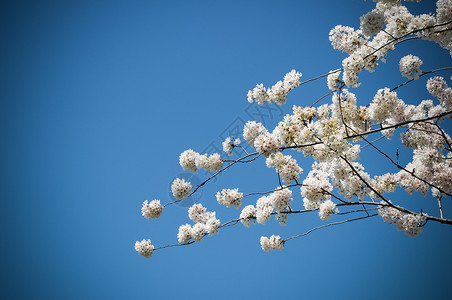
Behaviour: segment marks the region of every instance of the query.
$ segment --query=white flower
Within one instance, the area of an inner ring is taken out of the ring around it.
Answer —
[[[214,212],[209,214],[211,215],[210,216],[205,225],[206,225],[206,231],[207,231],[210,236],[219,232],[220,220],[215,217],[216,213]]]
[[[384,19],[384,14],[380,11],[376,9],[375,9],[360,17],[360,27],[364,35],[369,37],[379,32],[383,28],[385,24]]]
[[[289,155],[285,156],[280,152],[274,154],[270,154],[270,156],[266,159],[266,163],[268,167],[275,167],[276,171],[281,177],[285,184],[290,184],[291,180],[296,180],[300,177],[299,175],[303,170],[298,165],[296,160]]]
[[[337,49],[346,53],[351,54],[356,50],[366,41],[362,34],[362,31],[360,30],[355,31],[352,27],[338,25],[331,29],[329,34],[329,38],[334,49]]]
[[[264,84],[257,84],[255,88],[252,91],[250,90],[247,95],[248,99],[248,102],[253,103],[253,101],[255,101],[259,104],[261,105],[265,103],[266,100],[268,100],[268,97],[266,89],[263,85]]]
[[[268,252],[269,250],[273,251],[274,250],[280,250],[284,248],[284,242],[279,235],[277,236],[273,235],[269,238],[262,236],[260,239],[261,248],[265,251]]]
[[[240,217],[242,224],[246,227],[250,227],[250,221],[252,218],[256,218],[256,210],[254,206],[252,205],[248,205],[244,207],[240,215]],[[254,222],[255,224],[255,221]]]
[[[197,223],[192,227],[191,232],[190,234],[192,239],[198,242],[201,242],[205,234],[206,228],[205,224],[199,223]]]
[[[171,188],[173,195],[176,199],[185,199],[191,192],[191,190],[192,186],[190,182],[186,182],[185,179],[176,178],[173,182],[171,186]]]
[[[256,138],[260,135],[268,132],[266,128],[260,123],[255,121],[248,121],[245,125],[244,127],[243,134],[244,139],[248,142],[250,146],[255,147],[254,144]]]
[[[271,204],[271,198],[268,196],[263,196],[257,200],[256,207],[256,221],[260,224],[264,225],[269,218],[270,218],[273,211],[273,208]]]
[[[402,57],[399,63],[399,68],[402,75],[403,76],[409,79],[418,79],[420,74],[422,74],[422,70],[420,70],[420,67],[423,63],[421,59],[419,57],[411,55],[407,55],[403,57]]]
[[[238,209],[241,205],[241,200],[243,196],[243,193],[239,193],[237,189],[224,189],[220,192],[217,192],[216,196],[218,203],[223,205],[227,207],[229,207],[233,206]]]
[[[285,75],[283,85],[284,91],[285,89],[286,94],[292,89],[300,85],[300,81],[299,80],[302,75],[301,73],[297,72],[295,71],[297,70],[291,70],[290,72]],[[277,102],[277,104],[282,105],[280,104],[285,103],[285,99],[284,102],[280,103]]]
[[[210,215],[207,211],[206,213],[206,208],[201,204],[195,204],[191,206],[188,211],[189,218],[196,223],[205,223],[210,216]]]
[[[234,147],[238,146],[240,143],[240,139],[238,139],[238,138],[233,141],[232,141],[231,137],[227,137],[223,143],[222,142],[223,151],[227,153],[228,155],[232,155]]]
[[[432,96],[436,97],[445,108],[448,111],[452,110],[452,90],[446,83],[443,77],[439,76],[434,76],[436,77],[430,78],[427,82],[427,89]]]
[[[179,226],[179,230],[177,235],[178,239],[178,242],[184,244],[188,243],[191,237],[192,229],[191,225],[187,224]]]
[[[257,152],[261,153],[264,157],[268,157],[271,153],[277,152],[279,150],[280,144],[277,138],[273,134],[269,133],[265,133],[260,135],[255,139],[254,143],[255,149],[256,147]]]
[[[163,207],[160,203],[160,200],[155,199],[148,203],[148,200],[144,200],[141,211],[143,216],[147,219],[154,218],[159,218],[161,215],[163,211]]]
[[[286,95],[294,88],[300,85],[299,78],[303,75],[300,73],[293,70],[288,73],[284,76],[284,81],[279,81],[270,89],[265,88],[262,84],[257,84],[253,90],[249,90],[247,95],[248,99],[248,102],[253,103],[255,100],[260,106],[266,102],[270,104],[274,102],[279,105],[286,103]]]
[[[218,153],[214,153],[209,156],[207,154],[199,155],[196,158],[196,167],[199,169],[205,168],[204,169],[209,172],[218,171],[222,166],[224,162],[222,160],[219,154]]]
[[[218,153],[212,153],[208,158],[208,163],[205,167],[206,170],[210,172],[217,171],[219,171],[221,167],[222,167],[224,162],[223,161]]]
[[[135,250],[142,256],[146,258],[151,258],[153,255],[154,247],[155,246],[151,245],[151,241],[150,239],[146,240],[144,238],[141,242],[137,241],[136,240],[135,246]]]
[[[340,77],[341,72],[337,70],[333,73],[330,72],[334,72],[332,71],[329,72],[331,73],[327,76],[327,83],[328,87],[331,91],[335,91],[339,89],[339,88],[342,84]]]
[[[403,230],[408,236],[413,237],[418,235],[423,231],[420,227],[422,223],[426,220],[426,214],[421,215],[417,214],[407,214],[402,212],[396,208],[387,206],[379,206],[378,214],[383,217],[383,221],[387,221],[397,226],[397,230]],[[387,203],[381,200],[380,204],[385,204]]]
[[[331,215],[333,212],[336,206],[337,205],[330,200],[326,200],[326,201],[320,204],[319,213],[321,220],[326,220],[330,219]]]
[[[284,188],[279,188],[275,191],[269,195],[269,197],[271,204],[277,212],[282,212],[286,210],[290,205],[292,200],[292,192],[290,189],[283,187]]]
[[[390,118],[393,114],[397,112],[397,106],[403,105],[401,101],[397,96],[397,93],[392,91],[388,88],[379,89],[374,97],[373,102],[369,106],[367,112],[369,119],[379,122],[385,121],[385,120]]]
[[[190,172],[196,173],[197,171],[196,160],[199,155],[199,154],[191,149],[188,149],[181,153],[179,158],[179,162],[182,168],[185,170],[192,171]]]

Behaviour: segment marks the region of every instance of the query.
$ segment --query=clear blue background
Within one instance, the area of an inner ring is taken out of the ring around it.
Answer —
[[[189,221],[185,207],[169,206],[159,221],[143,219],[140,211],[143,200],[161,199],[163,203],[169,202],[168,187],[172,178],[182,172],[178,163],[178,155],[189,147],[201,152],[211,143],[219,144],[222,133],[237,118],[248,121],[246,93],[258,83],[271,86],[293,68],[307,79],[340,67],[344,54],[332,49],[328,37],[329,30],[337,24],[359,27],[359,16],[375,7],[373,1],[285,1],[18,1],[2,2],[0,9],[0,55],[1,139],[1,275],[0,294],[2,299],[124,299],[141,298],[164,299],[364,299],[448,298],[452,293],[451,278],[452,228],[430,222],[418,238],[410,238],[379,218],[333,227],[289,242],[282,252],[265,253],[259,248],[260,235],[280,234],[283,238],[302,233],[322,223],[316,214],[291,216],[286,227],[281,227],[274,221],[246,229],[241,225],[222,230],[219,235],[205,238],[201,244],[158,251],[152,259],[143,259],[133,249],[135,241],[150,237],[156,246],[176,243],[178,226]],[[398,73],[398,60],[410,52],[424,59],[423,71],[451,65],[450,53],[428,42],[413,41],[401,45],[375,73],[364,72],[360,78],[364,85],[357,91],[359,105],[366,105],[379,87],[393,87],[405,80]],[[244,193],[274,189],[277,184],[275,173],[261,159],[252,165],[238,166],[204,189],[200,201],[210,210],[216,210],[222,222],[238,216],[239,211],[219,207],[214,196],[219,189],[239,187]],[[289,114],[293,104],[309,105],[328,91],[324,79],[293,91],[282,111]],[[432,199],[401,193],[390,197],[411,208],[438,214]],[[410,103],[431,98],[425,89],[425,77],[400,91],[398,96]],[[368,148],[361,156],[362,163],[374,174],[382,174],[386,162]],[[408,4],[414,13],[435,11],[434,0]],[[294,152],[296,157],[307,174],[311,161]],[[294,208],[301,208],[300,189],[294,189]],[[446,217],[452,218],[450,199],[445,199]],[[274,126],[280,117],[276,113],[265,125]],[[247,198],[247,204],[257,199]]]

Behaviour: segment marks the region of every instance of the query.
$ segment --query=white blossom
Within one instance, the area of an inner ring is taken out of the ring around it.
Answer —
[[[242,224],[246,227],[250,227],[250,220],[256,218],[256,208],[252,205],[246,205],[242,210],[240,217]],[[255,223],[255,221],[252,222]]]
[[[186,182],[185,179],[176,178],[173,182],[171,186],[171,188],[173,195],[176,199],[185,199],[191,192],[191,190],[192,186],[190,182]]]
[[[248,102],[253,103],[254,101],[261,105],[267,102],[268,104],[275,103],[281,105],[286,103],[286,97],[289,91],[300,85],[300,81],[299,80],[302,74],[293,70],[285,75],[283,81],[279,81],[271,88],[266,88],[261,84],[257,84],[253,90],[249,90],[247,96]]]
[[[256,221],[260,224],[264,225],[271,216],[273,212],[273,208],[271,204],[271,198],[268,196],[263,196],[257,200],[256,207]]]
[[[181,225],[179,228],[178,235],[177,233],[178,241],[179,243],[184,244],[188,243],[191,237],[192,229],[191,225],[189,224],[184,224],[186,225]]]
[[[209,219],[210,215],[206,210],[206,208],[201,204],[193,204],[188,210],[188,215],[190,219],[196,223],[204,223]]]
[[[160,200],[155,199],[150,202],[147,201],[149,200],[144,200],[141,211],[143,216],[147,219],[154,218],[154,219],[160,217],[163,211],[163,207],[160,203]]]
[[[239,145],[241,141],[240,140],[239,138],[238,138],[233,141],[231,137],[227,137],[223,143],[222,142],[223,151],[227,153],[228,155],[232,155],[233,151],[233,149]]]
[[[413,237],[418,235],[423,231],[420,227],[422,223],[426,220],[426,214],[421,215],[417,214],[410,214],[401,212],[399,209],[393,207],[387,206],[379,206],[378,214],[382,217],[384,221],[387,221],[397,226],[397,230],[403,230],[408,236]],[[385,204],[387,203],[381,200],[381,204]]]
[[[383,28],[385,24],[384,15],[381,11],[375,9],[371,11],[360,17],[360,27],[364,35],[369,37],[379,32]]]
[[[205,225],[205,228],[208,234],[211,235],[215,234],[219,232],[220,220],[215,217],[216,213],[215,212],[211,212],[213,213],[210,213],[210,216],[207,221]]]
[[[326,201],[320,204],[319,211],[319,215],[321,219],[322,220],[326,220],[330,219],[331,215],[335,209],[337,205],[330,200],[326,200]]]
[[[299,174],[303,171],[301,167],[296,163],[298,162],[289,155],[285,156],[280,152],[276,153],[272,154],[266,159],[266,163],[268,167],[274,167],[281,178],[285,184],[290,184],[293,180],[297,180],[300,176]]]
[[[151,258],[153,255],[154,247],[155,246],[151,245],[151,241],[150,239],[146,240],[144,238],[141,242],[137,241],[136,240],[135,246],[135,250],[142,256],[146,258]]]
[[[342,84],[340,77],[341,72],[337,70],[333,73],[332,72],[334,71],[330,71],[330,73],[327,77],[327,83],[328,87],[331,91],[335,91],[339,89],[339,88]]]
[[[262,236],[260,239],[261,248],[266,252],[276,250],[282,250],[284,247],[284,241],[278,234],[277,236],[273,235],[269,238]]]
[[[423,72],[420,69],[420,67],[423,63],[421,59],[419,57],[411,55],[407,55],[403,57],[402,57],[399,63],[399,68],[402,75],[403,76],[409,79],[419,79],[419,75]]]
[[[256,138],[260,135],[268,132],[266,128],[260,123],[255,121],[248,121],[245,125],[244,127],[243,134],[244,139],[248,142],[251,147],[255,147],[254,143]]]
[[[206,230],[206,225],[201,223],[197,223],[191,228],[191,232],[190,235],[193,240],[199,242],[201,242],[205,234]]]
[[[197,171],[196,160],[199,155],[200,154],[196,152],[191,149],[188,149],[181,153],[179,158],[179,162],[182,168],[185,170],[192,171],[190,172],[196,173]]]
[[[257,152],[261,153],[264,157],[268,157],[271,153],[278,151],[280,144],[278,140],[275,136],[274,134],[269,133],[266,133],[259,135],[254,142],[254,145],[257,151]]]
[[[220,192],[217,192],[216,196],[218,203],[223,205],[227,207],[231,207],[232,206],[238,209],[241,205],[241,200],[243,196],[243,193],[238,192],[238,189],[224,189]]]

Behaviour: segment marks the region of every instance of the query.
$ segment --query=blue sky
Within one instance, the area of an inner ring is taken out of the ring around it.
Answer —
[[[133,248],[135,241],[150,237],[155,246],[175,243],[178,226],[189,222],[185,207],[169,206],[158,221],[143,219],[140,211],[143,200],[161,199],[163,203],[169,202],[168,187],[173,177],[183,172],[178,163],[178,155],[188,147],[200,152],[213,143],[218,145],[225,131],[238,122],[250,120],[257,111],[246,102],[246,92],[258,83],[271,86],[294,68],[307,79],[340,67],[344,54],[331,48],[328,31],[337,24],[359,27],[359,16],[375,7],[372,1],[334,1],[17,1],[0,4],[1,70],[0,75],[2,156],[1,183],[1,296],[6,299],[126,299],[135,298],[172,299],[276,299],[352,299],[441,298],[452,293],[450,278],[452,242],[452,228],[430,223],[418,238],[410,238],[377,218],[327,229],[290,242],[282,252],[265,253],[259,248],[260,235],[279,234],[286,237],[302,233],[322,223],[316,214],[290,217],[286,227],[281,227],[274,221],[247,229],[240,225],[229,228],[194,245],[157,251],[153,259],[142,259]],[[378,88],[395,86],[404,81],[397,71],[399,58],[410,53],[421,56],[424,71],[451,65],[449,52],[426,42],[414,41],[399,47],[375,73],[362,73],[362,88],[356,90],[359,105],[367,104]],[[223,222],[238,216],[239,210],[220,208],[214,196],[219,189],[237,187],[245,192],[263,191],[277,187],[276,174],[261,159],[252,165],[238,166],[204,189],[199,201],[210,210],[218,210],[217,215]],[[289,113],[293,104],[308,105],[327,92],[325,79],[293,91],[288,98],[288,104],[265,119],[269,128],[275,125],[282,114]],[[410,103],[429,98],[424,78],[399,92],[401,98]],[[432,209],[431,199],[394,193],[393,198],[410,207]],[[382,164],[370,150],[360,158],[370,171],[383,172]],[[415,13],[434,11],[434,1],[424,1],[420,4],[410,3],[409,8]],[[312,161],[295,154],[307,174]],[[298,189],[294,189],[294,207],[300,208],[302,199]],[[446,216],[452,212],[451,204],[445,201]]]

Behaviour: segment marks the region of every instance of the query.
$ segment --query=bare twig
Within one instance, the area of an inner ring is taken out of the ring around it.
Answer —
[[[291,238],[284,239],[284,242],[286,242],[292,239],[300,237],[305,236],[314,231],[320,229],[327,227],[328,227],[345,223],[351,222],[368,218],[373,217],[379,215],[377,214],[374,214],[370,215],[353,219],[350,219],[342,221],[331,223],[314,228],[308,231],[303,234],[298,235],[290,237]]]

